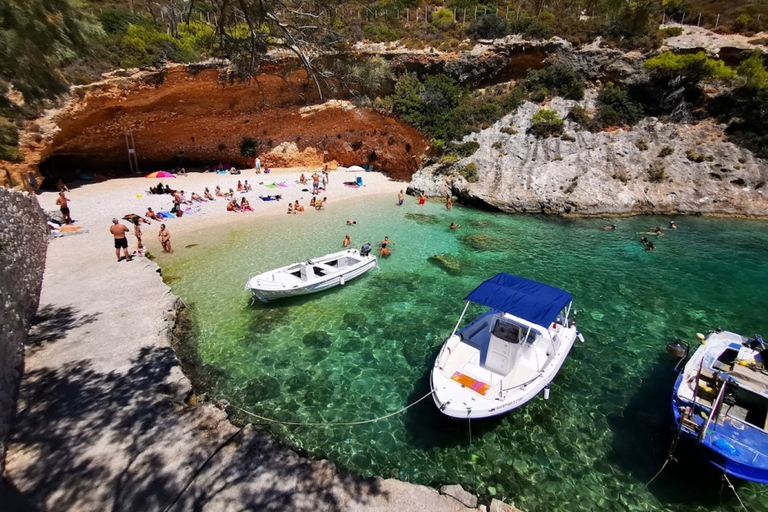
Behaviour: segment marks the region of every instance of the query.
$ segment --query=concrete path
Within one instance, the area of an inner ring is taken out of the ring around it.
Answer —
[[[309,462],[250,427],[240,430],[229,424],[224,413],[209,404],[191,408],[183,402],[191,386],[182,373],[167,336],[175,321],[175,298],[161,279],[154,264],[145,259],[116,263],[107,226],[93,227],[92,232],[55,239],[50,244],[39,312],[29,343],[16,425],[7,460],[7,477],[33,506],[49,511],[166,511],[196,510],[215,511],[256,510],[329,511],[468,511],[458,500],[428,488],[395,481],[338,474],[329,462]]]

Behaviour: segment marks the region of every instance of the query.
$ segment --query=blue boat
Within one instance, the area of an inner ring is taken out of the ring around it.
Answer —
[[[763,484],[768,483],[768,371],[765,366],[768,356],[768,347],[759,335],[752,338],[717,329],[706,336],[699,334],[701,343],[679,373],[674,386],[672,401],[672,410],[679,437],[691,439],[700,446],[708,460],[727,475]],[[669,352],[682,357],[688,352],[678,341],[667,346]]]

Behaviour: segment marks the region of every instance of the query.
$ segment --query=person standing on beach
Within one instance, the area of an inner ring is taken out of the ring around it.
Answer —
[[[169,232],[166,227],[165,224],[161,224],[160,228],[161,228],[158,234],[158,238],[163,248],[163,252],[172,254],[173,252],[170,241],[171,237]]]
[[[261,172],[261,162],[259,157],[257,156],[255,160],[255,169],[257,174],[260,174]]]
[[[319,192],[319,183],[320,177],[317,173],[313,173],[312,177],[313,183],[313,189],[312,194],[316,196]]]
[[[112,226],[110,227],[110,231],[114,238],[114,243],[116,254],[117,262],[124,260],[130,261],[131,259],[128,252],[128,244],[126,234],[131,230],[126,226],[122,225],[117,218],[112,218]],[[120,257],[120,250],[123,249],[124,257]]]
[[[401,207],[404,203],[404,197],[403,190],[400,190],[400,191],[398,195],[398,203]]]
[[[326,187],[329,183],[329,171],[328,166],[329,165],[325,164],[323,169],[324,183]]]
[[[72,224],[73,222],[70,215],[70,210],[68,206],[68,201],[72,201],[66,197],[63,191],[59,193],[59,197],[57,198],[56,203],[60,208],[63,220],[65,224]]]

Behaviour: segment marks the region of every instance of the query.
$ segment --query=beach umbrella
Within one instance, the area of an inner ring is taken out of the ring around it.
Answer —
[[[357,165],[354,165],[347,168],[347,171],[354,171],[359,172],[364,171],[366,170],[362,167]]]
[[[177,176],[167,171],[157,171],[148,174],[144,177],[149,178],[174,178]]]

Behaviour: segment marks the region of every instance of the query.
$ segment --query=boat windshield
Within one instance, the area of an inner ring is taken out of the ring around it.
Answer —
[[[539,333],[530,327],[519,325],[509,321],[499,319],[496,322],[491,331],[494,336],[505,341],[516,344],[519,343],[521,344],[527,342],[534,343]]]

